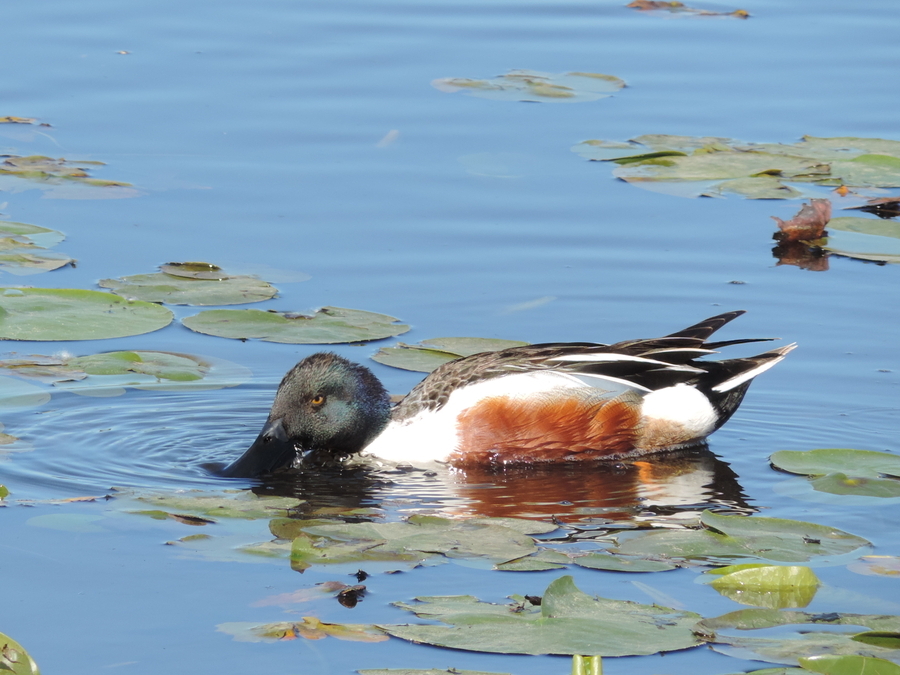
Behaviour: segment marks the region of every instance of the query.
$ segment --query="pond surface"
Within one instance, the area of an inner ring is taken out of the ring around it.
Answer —
[[[366,2],[131,2],[47,0],[4,7],[6,59],[1,115],[28,116],[51,126],[0,124],[2,153],[105,162],[91,176],[133,184],[135,191],[73,188],[2,176],[2,218],[60,230],[67,239],[53,247],[78,263],[29,278],[2,273],[2,285],[95,289],[101,279],[154,272],[167,261],[203,260],[272,281],[279,296],[252,307],[301,312],[328,305],[387,313],[412,326],[403,343],[450,335],[534,341],[614,341],[663,335],[728,309],[749,312],[722,331],[722,339],[772,336],[801,346],[755,383],[739,411],[705,448],[656,461],[600,469],[458,474],[366,468],[269,487],[209,476],[202,464],[234,458],[256,437],[282,373],[320,347],[222,339],[190,332],[178,322],[143,336],[87,342],[4,342],[4,356],[63,353],[78,356],[113,350],[154,350],[203,355],[250,369],[243,383],[227,390],[128,390],[120,397],[96,398],[43,386],[53,397],[39,406],[0,409],[4,431],[22,440],[0,448],[0,480],[11,492],[0,512],[1,630],[26,646],[46,673],[270,672],[348,673],[367,668],[452,668],[538,675],[570,672],[568,657],[483,654],[408,643],[297,639],[272,643],[238,641],[216,627],[227,623],[297,621],[304,615],[335,623],[405,623],[416,618],[389,603],[426,595],[470,594],[496,603],[513,594],[538,594],[565,572],[587,593],[687,609],[711,618],[742,606],[695,582],[702,566],[646,576],[590,570],[503,572],[467,558],[410,569],[397,563],[366,565],[368,596],[351,610],[329,597],[287,605],[265,600],[334,579],[351,584],[358,562],[293,571],[286,557],[248,556],[239,546],[271,540],[268,519],[231,519],[204,527],[132,514],[147,491],[248,489],[308,499],[304,514],[352,508],[391,522],[416,513],[557,518],[568,541],[593,523],[684,522],[706,507],[826,524],[869,539],[872,548],[813,562],[823,585],[806,611],[900,614],[896,577],[856,575],[846,566],[861,554],[900,555],[895,499],[828,496],[768,465],[776,450],[846,447],[897,453],[900,412],[900,267],[831,256],[821,272],[776,263],[770,216],[792,217],[801,200],[686,199],[618,181],[607,164],[586,161],[569,149],[586,138],[624,141],[646,133],[717,137],[791,144],[803,136],[900,139],[897,38],[900,5],[890,1],[798,3],[750,0],[750,19],[659,15],[604,1]],[[513,69],[614,74],[629,85],[608,99],[561,104],[488,100],[431,86],[439,78],[491,78]],[[607,673],[729,673],[765,667],[761,662],[697,648],[662,655],[604,660]],[[422,376],[376,364],[368,358],[390,341],[328,348],[370,366],[393,394],[406,393]],[[201,531],[217,535],[216,547],[164,545]],[[822,188],[839,216],[842,198]],[[172,306],[178,320],[199,308]],[[88,502],[58,500],[116,495]]]

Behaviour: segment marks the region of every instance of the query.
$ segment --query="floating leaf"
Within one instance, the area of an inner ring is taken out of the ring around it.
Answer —
[[[219,493],[213,493],[198,491],[188,491],[171,494],[151,494],[135,495],[137,501],[157,507],[165,512],[167,516],[174,513],[189,513],[217,518],[263,519],[286,515],[301,504],[302,500],[290,497],[259,496],[245,491],[226,491]]]
[[[12,116],[4,116],[0,118],[0,123],[21,124],[33,124],[37,122],[37,120],[33,118],[28,118]]]
[[[872,218],[854,217],[839,217],[831,220],[828,227],[829,234],[823,246],[826,250],[839,255],[875,262],[900,263],[900,223]]]
[[[267,282],[252,276],[224,274],[220,267],[206,263],[168,263],[160,273],[127,276],[119,279],[103,279],[98,285],[126,298],[160,303],[184,305],[230,305],[264,301],[276,296],[277,290]]]
[[[852,638],[854,641],[877,646],[896,650],[900,649],[900,633],[895,632],[875,631],[856,634]]]
[[[636,558],[630,558],[602,553],[590,553],[586,555],[576,557],[572,560],[575,564],[586,568],[622,572],[656,572],[676,569],[677,565],[665,561]]]
[[[779,663],[795,664],[802,656],[816,654],[854,654],[892,659],[900,658],[900,650],[865,644],[852,639],[859,631],[853,627],[863,626],[874,631],[894,633],[900,629],[900,616],[884,615],[867,615],[844,613],[813,614],[804,612],[767,609],[747,609],[700,621],[699,628],[717,632],[711,638],[714,649],[738,656]],[[719,631],[734,629],[745,631],[774,628],[779,626],[797,626],[789,633],[784,629],[779,630],[777,637],[734,637],[723,634]],[[835,632],[833,627],[845,626],[853,632]]]
[[[573,151],[590,160],[616,162],[619,166],[613,172],[616,177],[639,186],[648,187],[655,182],[691,182],[700,185],[697,190],[680,192],[693,196],[721,194],[728,191],[741,193],[750,198],[790,198],[802,195],[786,183],[809,183],[828,186],[843,185],[854,187],[900,187],[900,142],[866,138],[818,138],[806,136],[799,142],[791,144],[748,143],[726,138],[701,138],[645,134],[626,144],[599,140],[585,141],[573,147]],[[734,183],[749,179],[765,179],[754,183]]]
[[[810,568],[801,566],[754,566],[749,568],[739,569],[723,575],[718,575],[710,584],[723,595],[742,604],[775,609],[793,607],[806,607],[813,599],[819,585],[819,580]]]
[[[451,648],[494,653],[586,655],[618,656],[651,654],[689,648],[700,642],[691,629],[700,617],[696,614],[658,606],[594,597],[581,592],[575,585],[571,576],[563,576],[550,584],[544,593],[539,608],[522,599],[510,605],[500,605],[483,602],[472,596],[442,596],[417,598],[415,604],[394,603],[422,618],[440,621],[450,626],[420,625],[379,625],[391,635],[415,642]]]
[[[49,248],[65,240],[65,235],[58,231],[30,224],[10,221],[0,221],[0,250],[5,250],[11,248],[19,248],[23,246],[32,247]]]
[[[864,539],[837,529],[811,523],[773,518],[734,516],[723,516],[705,510],[701,517],[702,530],[670,530],[649,532],[624,541],[618,547],[616,552],[628,555],[659,556],[716,561],[740,558],[753,558],[782,562],[804,562],[821,555],[837,555],[850,552],[870,543]]]
[[[675,0],[633,0],[627,7],[636,9],[642,11],[665,11],[673,14],[689,16],[716,17],[728,17],[746,19],[751,15],[745,10],[736,10],[729,12],[720,12],[698,9],[687,6],[682,3]]]
[[[272,642],[290,640],[300,637],[313,640],[334,637],[341,640],[363,642],[379,642],[387,640],[388,636],[371,625],[324,623],[313,617],[305,617],[299,622],[281,622],[263,625],[243,622],[223,623],[217,626],[218,631],[232,635],[237,642]]]
[[[858,574],[896,577],[900,578],[900,557],[896,556],[876,555],[864,556],[847,566],[849,570]]]
[[[0,288],[0,339],[47,341],[105,339],[143,334],[163,328],[172,321],[173,316],[170,310],[148,302],[130,301],[108,293],[75,289]]]
[[[88,171],[105,163],[94,161],[71,161],[62,158],[58,159],[42,156],[26,156],[4,155],[4,161],[0,162],[0,178],[5,176],[35,182],[45,189],[49,188],[55,193],[54,186],[69,185],[81,188],[101,188],[105,191],[118,194],[82,194],[79,196],[120,197],[129,197],[138,194],[131,188],[129,183],[92,178]],[[16,191],[16,186],[11,186],[12,191]]]
[[[72,258],[46,249],[64,239],[64,235],[57,231],[28,224],[8,221],[0,221],[0,269],[16,275],[27,275],[57,269],[73,262]]]
[[[323,537],[340,542],[367,542],[366,546],[356,549],[367,555],[430,555],[439,554],[451,559],[480,559],[497,564],[519,559],[538,551],[531,537],[503,524],[491,524],[488,519],[455,520],[428,516],[412,516],[405,522],[381,523],[339,523],[327,525],[315,525],[304,528],[304,534],[317,538]],[[346,554],[352,551],[352,547],[341,551],[342,560],[347,561]],[[535,532],[542,532],[542,523],[533,523]],[[318,555],[328,555],[328,547],[320,547]],[[314,542],[303,546],[316,548]]]
[[[356,671],[361,675],[511,675],[508,673],[499,673],[484,671],[478,671],[462,670],[454,668],[445,670],[441,669],[401,669],[364,669]]]
[[[800,657],[799,662],[804,669],[826,675],[900,675],[900,666],[885,659],[852,655],[837,656],[827,655]]]
[[[565,554],[558,551],[546,549],[543,549],[534,554],[506,562],[495,564],[494,569],[502,571],[541,571],[565,568],[568,563],[572,562],[570,558]]]
[[[885,476],[900,476],[900,456],[890,453],[853,449],[826,448],[807,451],[779,451],[772,454],[769,459],[776,468],[793,473],[814,476],[819,476],[839,472],[860,477],[878,478]]]
[[[3,633],[0,633],[0,671],[9,671],[13,675],[40,675],[39,668],[32,658],[19,643]]]
[[[591,101],[611,96],[625,86],[625,82],[618,77],[595,73],[575,72],[552,74],[526,70],[514,70],[504,75],[485,80],[479,80],[464,78],[443,78],[432,81],[432,85],[441,91],[452,93],[462,91],[472,96],[496,100],[543,102],[576,102]]]
[[[371,358],[377,362],[401,369],[422,372],[430,372],[443,364],[458,358],[482,352],[497,351],[509,348],[528,345],[526,342],[485,338],[437,338],[423,341],[417,345],[400,344],[389,347],[383,347]]]
[[[0,484],[0,500],[5,499],[9,494],[9,490],[4,485]]]
[[[324,306],[312,315],[247,309],[241,310],[207,310],[182,320],[183,324],[191,330],[205,334],[235,339],[246,339],[255,338],[270,342],[296,344],[325,344],[348,343],[383,339],[407,332],[410,326],[397,323],[394,317],[365,311]]]

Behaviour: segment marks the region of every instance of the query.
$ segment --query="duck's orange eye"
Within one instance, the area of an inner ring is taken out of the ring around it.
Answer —
[[[325,401],[325,397],[320,394],[315,396],[311,400],[311,404],[316,407],[321,406]]]

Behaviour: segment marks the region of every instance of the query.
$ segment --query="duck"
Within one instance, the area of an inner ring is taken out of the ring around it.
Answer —
[[[749,338],[709,342],[715,331],[746,312],[739,310],[720,314],[663,337],[604,344],[586,342],[533,344],[466,356],[438,366],[395,405],[373,371],[331,352],[318,352],[301,360],[282,379],[262,431],[243,454],[219,473],[227,477],[261,477],[281,470],[339,464],[354,455],[395,464],[443,463],[455,468],[617,460],[681,449],[700,444],[735,413],[753,379],[777,364],[797,345],[793,343],[754,356],[721,360],[700,360],[724,347],[776,338]]]

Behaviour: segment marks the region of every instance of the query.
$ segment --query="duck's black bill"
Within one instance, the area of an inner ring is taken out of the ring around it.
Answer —
[[[257,438],[247,451],[238,459],[220,472],[220,476],[231,477],[257,477],[272,473],[279,470],[291,467],[297,455],[294,445],[289,440],[283,426],[281,418],[268,421]]]

